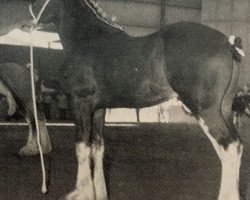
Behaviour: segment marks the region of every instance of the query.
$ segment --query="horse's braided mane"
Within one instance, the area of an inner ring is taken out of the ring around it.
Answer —
[[[99,1],[91,0],[80,0],[83,2],[93,11],[97,18],[105,23],[118,29],[123,30],[121,26],[116,23],[115,22],[116,18],[115,16],[109,17],[108,16],[102,9],[99,5],[98,2]]]

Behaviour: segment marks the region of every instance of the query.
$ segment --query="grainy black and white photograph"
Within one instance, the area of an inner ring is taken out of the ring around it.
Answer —
[[[0,0],[0,200],[250,200],[250,23],[250,0]]]

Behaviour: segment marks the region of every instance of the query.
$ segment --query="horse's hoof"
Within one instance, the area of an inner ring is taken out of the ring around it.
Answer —
[[[96,198],[96,200],[108,200],[108,198],[106,197],[104,198]]]
[[[86,189],[84,191],[84,189],[82,190],[76,190],[70,193],[66,196],[65,200],[94,200],[93,190],[92,192],[90,189],[90,191]]]
[[[19,155],[24,156],[31,156],[36,155],[40,153],[38,148],[37,144],[29,144],[25,146],[20,149],[19,154]],[[42,150],[43,154],[47,154],[51,152],[52,150],[52,148],[50,147],[44,148],[46,147],[42,147]]]
[[[74,192],[69,193],[64,200],[77,200],[78,195],[78,191],[74,191]]]
[[[29,156],[36,155],[40,152],[38,152],[38,148],[37,145],[29,145],[31,144],[27,145],[21,148],[19,152],[19,155],[24,156]]]

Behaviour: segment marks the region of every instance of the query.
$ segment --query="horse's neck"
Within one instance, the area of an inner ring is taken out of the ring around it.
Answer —
[[[127,35],[115,25],[110,24],[95,13],[86,4],[83,8],[81,4],[76,1],[69,5],[67,1],[64,4],[64,9],[62,13],[62,18],[60,21],[59,34],[62,40],[62,43],[66,52],[72,52],[79,48],[80,45],[82,49],[83,48],[93,41],[102,38],[109,38],[118,35]]]

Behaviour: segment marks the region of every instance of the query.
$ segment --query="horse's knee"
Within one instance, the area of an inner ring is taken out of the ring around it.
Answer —
[[[92,106],[88,103],[83,100],[85,99],[79,98],[81,99],[76,99],[74,103],[74,117],[75,127],[77,138],[75,138],[79,141],[82,141],[87,143],[88,144],[90,139],[92,120]]]
[[[72,88],[72,94],[73,96],[77,96],[81,98],[86,98],[95,94],[96,90],[96,86],[93,84],[87,84],[83,86],[76,86]]]

